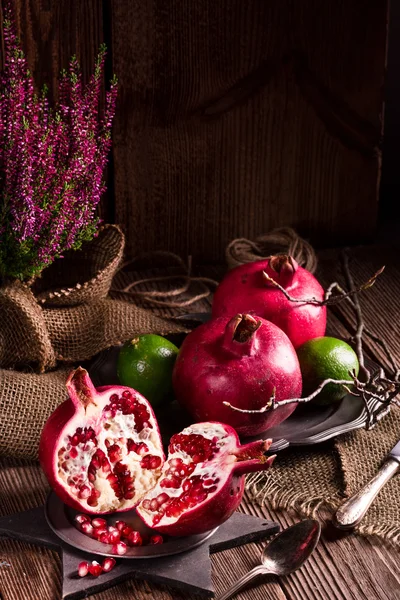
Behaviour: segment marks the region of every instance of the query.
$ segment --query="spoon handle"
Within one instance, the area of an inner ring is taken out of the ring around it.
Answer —
[[[233,595],[239,591],[249,582],[253,579],[263,574],[269,573],[264,566],[260,565],[251,570],[241,578],[219,598],[219,600],[227,600],[233,596]]]

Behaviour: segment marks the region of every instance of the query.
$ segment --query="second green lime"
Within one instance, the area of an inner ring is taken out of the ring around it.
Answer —
[[[133,388],[142,394],[154,407],[159,406],[168,401],[172,398],[172,372],[179,350],[175,345],[164,337],[153,334],[146,334],[137,337],[125,343],[119,354],[117,366],[117,370],[120,383]]]
[[[351,381],[350,372],[355,371],[356,375],[359,373],[359,364],[357,356],[353,349],[345,342],[339,339],[326,336],[327,337],[320,337],[309,340],[297,349],[297,352],[303,379],[303,396],[307,396],[311,393],[326,379],[345,380]],[[313,400],[312,403],[324,405],[338,403],[347,393],[346,388],[340,385],[329,382]]]

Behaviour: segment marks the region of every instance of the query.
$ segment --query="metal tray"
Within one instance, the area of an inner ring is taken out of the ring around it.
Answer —
[[[77,512],[63,503],[52,491],[48,497],[45,509],[46,519],[50,527],[58,537],[71,546],[79,550],[93,554],[104,556],[112,556],[121,559],[137,559],[156,558],[170,556],[191,550],[201,545],[216,532],[217,528],[201,534],[183,537],[172,537],[164,536],[164,543],[157,545],[146,545],[135,547],[128,547],[126,555],[116,555],[111,552],[112,547],[89,537],[78,530],[75,525],[74,518]],[[142,534],[151,535],[155,533],[143,523],[134,510],[126,512],[100,516],[106,520],[109,525],[114,525],[116,520],[123,520],[134,529]]]

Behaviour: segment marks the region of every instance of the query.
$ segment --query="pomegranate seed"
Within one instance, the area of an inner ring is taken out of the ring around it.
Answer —
[[[124,555],[127,551],[127,545],[123,542],[122,541],[112,546],[112,552],[113,554]]]
[[[105,519],[95,517],[97,518],[92,519],[92,525],[94,528],[107,527],[107,522]]]
[[[131,526],[126,525],[121,531],[121,536],[127,538],[128,538],[130,534],[131,534],[133,530]]]
[[[208,478],[203,480],[203,485],[206,487],[212,486],[214,484],[214,480],[210,478]]]
[[[77,458],[78,454],[78,452],[76,448],[74,447],[72,447],[69,453],[70,457],[70,458],[74,459]]]
[[[152,537],[151,535],[149,542],[152,545],[156,545],[164,543],[162,542],[164,541],[162,536],[160,535],[153,535]]]
[[[93,531],[92,537],[96,539],[100,540],[100,536],[104,534],[104,533],[108,534],[108,532],[106,528],[104,527],[97,527],[99,528],[94,528]]]
[[[93,577],[97,577],[101,574],[103,570],[100,564],[96,561],[92,561],[92,562],[88,567],[89,572]]]
[[[104,572],[110,572],[114,567],[116,563],[115,559],[108,557],[106,558],[105,558],[101,566]]]
[[[141,546],[143,543],[142,537],[140,533],[137,531],[132,531],[128,538],[128,542],[130,546]]]
[[[81,524],[85,522],[90,522],[90,518],[86,515],[82,514],[77,514],[74,519],[76,523]]]
[[[207,492],[203,491],[204,492],[200,492],[193,496],[193,497],[198,505],[199,504],[205,500],[206,500],[207,496],[208,496]]]
[[[185,480],[182,486],[182,488],[184,492],[188,492],[192,487],[192,482],[189,480]]]
[[[108,454],[110,461],[114,463],[115,462],[120,461],[122,457],[121,450],[121,448],[116,444],[114,444],[108,448]]]
[[[154,512],[158,510],[158,502],[156,498],[153,498],[150,503],[150,510]]]
[[[86,521],[82,523],[80,528],[81,530],[84,534],[89,536],[92,537],[94,532],[94,529],[92,525],[89,521]]]
[[[117,530],[115,531],[113,531],[109,532],[109,536],[110,542],[108,543],[114,544],[118,543],[120,541],[121,535],[119,531]]]
[[[104,532],[99,536],[98,540],[102,543],[106,544],[110,544],[111,542],[110,538],[110,534],[106,532]]]
[[[76,446],[78,445],[80,441],[80,437],[79,436],[75,434],[70,440],[72,446]]]
[[[112,402],[116,402],[114,403],[118,402],[119,398],[117,394],[116,395],[115,393],[110,396],[110,401]]]
[[[142,506],[145,510],[149,510],[150,506],[150,500],[147,499],[143,501]]]
[[[130,390],[124,390],[122,393],[122,397],[126,399],[130,399],[132,398],[132,394]]]
[[[84,577],[88,574],[89,570],[89,563],[85,561],[83,561],[79,563],[78,568],[78,574],[80,577]]]
[[[90,497],[91,493],[91,489],[87,486],[85,485],[81,485],[83,486],[79,489],[78,496],[81,499],[87,499]]]
[[[160,506],[166,502],[170,497],[164,492],[160,494],[157,497],[158,506]]]
[[[127,526],[127,524],[126,522],[121,520],[122,521],[116,521],[115,525],[118,530],[121,531]]]

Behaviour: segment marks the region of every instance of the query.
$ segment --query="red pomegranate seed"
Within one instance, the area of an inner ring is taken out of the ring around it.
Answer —
[[[127,526],[127,524],[126,522],[121,520],[122,521],[116,521],[115,525],[118,530],[121,531]]]
[[[106,558],[105,558],[101,565],[104,572],[110,572],[114,567],[116,563],[115,559],[108,557]]]
[[[105,527],[97,527],[99,528],[94,528],[93,531],[92,537],[96,539],[100,540],[100,536],[104,534],[104,533],[108,534],[107,528]]]
[[[128,538],[128,542],[130,546],[140,546],[143,544],[143,540],[141,534],[137,531],[132,531]]]
[[[162,542],[164,541],[162,536],[160,535],[153,535],[152,537],[151,535],[149,542],[152,545],[156,545],[164,543]]]
[[[133,530],[131,526],[126,525],[121,531],[121,536],[127,538],[128,538],[130,534],[131,534]]]
[[[77,458],[78,454],[78,452],[76,448],[74,447],[72,447],[69,453],[70,457],[70,458],[74,459]]]
[[[111,542],[110,534],[107,532],[105,532],[101,534],[98,539],[99,539],[100,542],[106,544],[110,544]]]
[[[90,497],[91,493],[91,488],[85,485],[82,485],[80,489],[79,488],[78,497],[81,499],[87,499]]]
[[[81,514],[77,514],[74,519],[76,523],[81,524],[85,522],[90,522],[90,517],[86,516],[88,515]]]
[[[101,574],[103,570],[100,564],[96,561],[92,561],[92,562],[88,567],[89,572],[93,577],[97,577]]]
[[[150,506],[150,500],[146,499],[142,502],[142,506],[145,510],[149,510]]]
[[[89,563],[85,561],[83,561],[79,563],[78,568],[78,574],[80,577],[84,577],[88,574],[89,570]]]
[[[107,527],[107,522],[105,519],[95,517],[97,518],[92,519],[92,525],[94,528]]]
[[[127,545],[123,542],[122,541],[112,546],[112,552],[113,554],[124,555],[127,551]]]
[[[158,502],[156,498],[153,498],[150,503],[150,510],[154,512],[158,510]]]
[[[110,401],[113,402],[118,402],[119,398],[117,394],[112,394],[110,397]]]
[[[92,537],[94,532],[94,529],[92,525],[89,521],[86,521],[82,523],[80,527],[81,530],[84,534],[89,536]]]
[[[122,456],[121,452],[121,448],[116,444],[114,444],[108,448],[108,455],[111,462],[113,463],[121,460]]]
[[[120,541],[121,535],[119,531],[117,530],[109,532],[109,536],[110,542],[108,543],[114,544],[118,543]]]
[[[126,399],[130,399],[133,398],[132,394],[130,390],[124,390],[122,393],[122,397]]]
[[[160,506],[166,502],[170,497],[164,492],[160,494],[157,497],[158,506]]]

